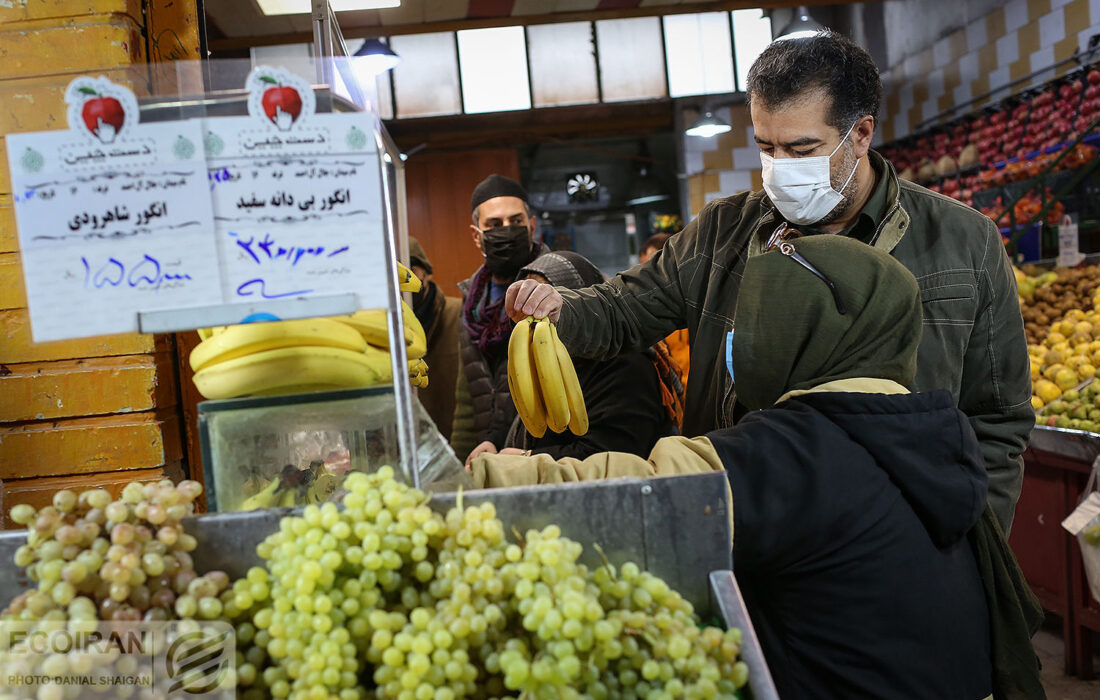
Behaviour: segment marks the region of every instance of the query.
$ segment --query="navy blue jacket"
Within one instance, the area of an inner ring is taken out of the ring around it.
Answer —
[[[980,446],[966,418],[947,391],[905,395],[816,393],[797,396],[766,410],[750,413],[734,427],[708,434],[728,471],[734,500],[734,568],[781,698],[898,698],[978,700],[992,692],[988,611],[978,570],[966,536],[985,508],[987,480]]]

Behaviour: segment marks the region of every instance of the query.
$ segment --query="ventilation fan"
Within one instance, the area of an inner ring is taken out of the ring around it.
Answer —
[[[566,186],[566,191],[571,202],[588,202],[598,199],[599,193],[599,183],[594,173],[587,172],[583,172],[572,175],[568,178]]]

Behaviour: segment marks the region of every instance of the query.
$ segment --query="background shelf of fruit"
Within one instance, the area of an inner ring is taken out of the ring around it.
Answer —
[[[1087,265],[1081,267],[1044,270],[1031,266],[1015,269],[1029,351],[1033,393],[1032,401],[1037,424],[1100,433],[1100,382],[1095,376],[1100,365],[1100,266]]]
[[[1084,191],[1096,189],[1098,184],[1085,180],[1070,195],[1071,201],[1052,201],[1074,171],[1096,167],[1100,137],[1093,128],[1100,115],[1100,68],[1088,67],[954,121],[884,147],[881,151],[896,167],[902,179],[912,180],[982,211],[999,225],[1007,243],[1019,237],[1020,231],[1040,220],[1053,226],[1067,210],[1081,213],[1082,234],[1086,240],[1094,227],[1091,220],[1100,217],[1100,212],[1085,211],[1096,199]],[[1092,243],[1084,242],[1087,253]],[[1050,174],[1043,176],[1054,165]]]

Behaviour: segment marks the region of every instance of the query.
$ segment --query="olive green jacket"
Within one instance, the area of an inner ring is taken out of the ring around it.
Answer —
[[[950,390],[969,419],[981,444],[989,475],[989,501],[1007,532],[1022,485],[1022,455],[1035,420],[1031,405],[1030,366],[1014,277],[998,231],[990,219],[956,201],[899,179],[892,166],[872,150],[875,171],[887,173],[887,209],[871,244],[889,252],[914,274],[920,287],[925,322],[913,391]],[[688,328],[692,354],[682,435],[696,436],[733,424],[735,392],[724,358],[725,336],[732,328],[742,271],[748,257],[762,253],[767,241],[782,220],[766,194],[748,191],[712,202],[648,262],[624,272],[604,284],[577,291],[558,289],[564,298],[558,333],[573,355],[599,359],[612,357],[626,350],[648,347],[678,328]],[[774,310],[780,320],[783,309]]]

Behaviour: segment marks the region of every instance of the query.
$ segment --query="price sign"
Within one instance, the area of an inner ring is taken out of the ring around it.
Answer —
[[[13,194],[33,335],[36,342],[138,330],[138,312],[220,301],[212,211],[208,194],[200,125],[196,121],[140,125],[137,102],[129,91],[104,79],[80,78],[71,83],[66,94],[70,130],[9,135],[7,139]]]
[[[1081,262],[1084,257],[1079,248],[1079,235],[1077,223],[1069,215],[1065,215],[1058,229],[1058,243],[1059,251],[1057,261],[1057,266],[1072,267]]]
[[[358,308],[382,308],[388,305],[384,236],[384,212],[373,114],[316,114],[311,85],[282,69],[257,67],[248,78],[248,116],[140,124],[137,101],[128,90],[105,79],[77,78],[68,88],[70,130],[7,136],[7,144],[33,336],[36,342],[139,330],[139,314],[190,311],[188,318],[208,326],[212,308],[223,318],[239,305],[354,295]]]
[[[370,114],[315,114],[312,88],[300,78],[280,69],[257,67],[249,78],[249,117],[208,119],[205,126],[216,237],[222,268],[222,291],[227,303],[349,292],[356,293],[362,308],[387,306],[385,267],[379,252],[384,249],[383,209],[377,151]]]

